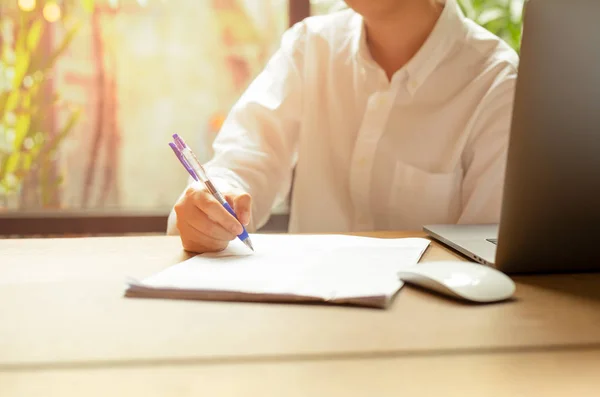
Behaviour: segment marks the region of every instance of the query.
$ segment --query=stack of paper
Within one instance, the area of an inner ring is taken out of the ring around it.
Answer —
[[[288,302],[325,302],[385,308],[404,283],[396,275],[403,267],[416,265],[429,244],[429,240],[419,238],[387,239],[337,235],[266,235],[256,234],[251,236],[256,252],[253,253],[238,240],[233,240],[223,252],[198,255],[140,281],[130,281],[126,296],[140,297],[209,300]]]

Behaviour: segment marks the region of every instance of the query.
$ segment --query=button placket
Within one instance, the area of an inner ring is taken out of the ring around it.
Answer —
[[[385,92],[378,92],[374,94],[369,98],[366,111],[358,134],[351,162],[350,177],[350,183],[352,200],[355,208],[356,218],[355,222],[359,229],[363,229],[367,230],[372,228],[372,219],[369,206],[370,200],[370,195],[371,177],[375,153],[377,148],[378,143],[385,129],[395,98],[394,93],[389,91]]]

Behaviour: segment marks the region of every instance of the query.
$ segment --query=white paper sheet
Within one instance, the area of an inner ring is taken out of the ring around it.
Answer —
[[[255,234],[251,236],[256,252],[252,252],[238,240],[233,241],[227,249],[221,252],[199,255],[166,269],[139,282],[130,283],[130,296],[144,296],[161,297],[161,291],[186,291],[185,298],[198,299],[219,299],[217,292],[227,293],[227,300],[239,300],[284,301],[291,297],[295,301],[304,299],[360,304],[365,298],[365,305],[373,306],[373,301],[381,302],[374,306],[386,305],[389,299],[403,286],[396,273],[403,267],[416,265],[430,242],[421,238],[385,239],[338,235],[279,235]]]

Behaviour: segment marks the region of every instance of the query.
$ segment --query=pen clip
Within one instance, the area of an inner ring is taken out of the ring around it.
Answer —
[[[187,146],[184,140],[177,134],[173,134],[172,136],[179,151],[183,151]]]
[[[197,176],[192,168],[187,162],[180,151],[175,143],[170,142],[169,145],[173,151],[176,156],[187,171],[192,177],[195,181],[199,181],[198,176]]]

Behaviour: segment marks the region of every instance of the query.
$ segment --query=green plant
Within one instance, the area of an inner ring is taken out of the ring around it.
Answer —
[[[459,0],[459,3],[465,15],[504,40],[513,48],[519,52],[522,30],[522,13],[524,0]]]
[[[48,119],[54,112],[57,105],[60,101],[60,96],[53,93],[49,95],[47,88],[56,62],[66,51],[78,31],[79,23],[68,13],[76,0],[64,1],[60,21],[56,22],[65,32],[61,42],[53,49],[41,42],[45,31],[50,28],[50,22],[46,21],[41,13],[47,3],[59,7],[54,1],[38,1],[31,10],[25,10],[13,6],[1,13],[0,26],[2,33],[0,60],[0,198],[17,194],[28,180],[34,181],[36,201],[43,206],[49,205],[62,180],[61,175],[53,175],[50,171],[60,145],[74,127],[81,114],[79,109],[69,108],[67,120],[59,131],[51,135],[48,130]],[[83,5],[90,6],[90,0],[85,0]]]

